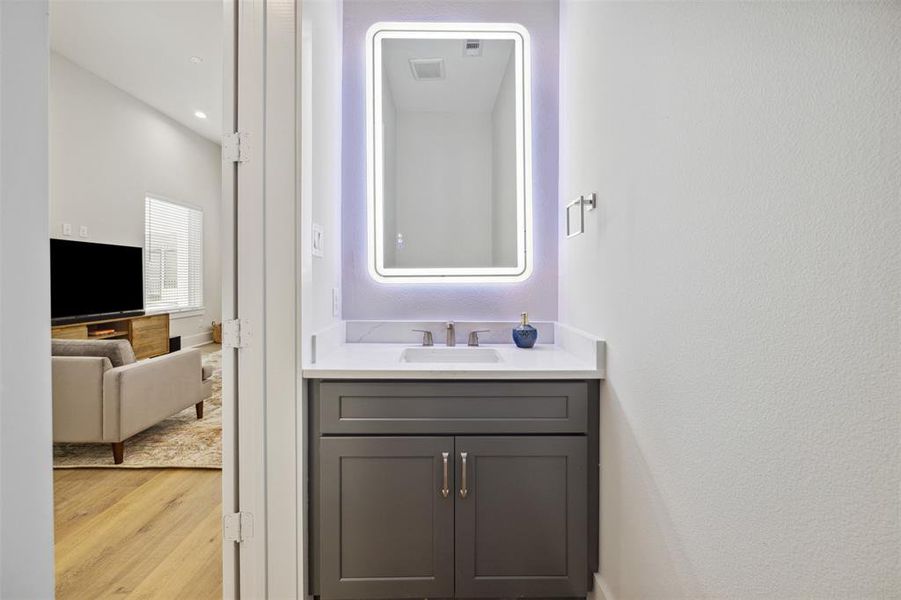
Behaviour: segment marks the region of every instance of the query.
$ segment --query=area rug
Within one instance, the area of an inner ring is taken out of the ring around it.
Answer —
[[[213,366],[212,385],[212,396],[204,401],[204,417],[198,420],[193,406],[126,440],[124,462],[118,466],[114,464],[110,444],[80,444],[72,443],[54,444],[54,468],[196,468],[221,469],[221,350],[204,355],[203,364]]]

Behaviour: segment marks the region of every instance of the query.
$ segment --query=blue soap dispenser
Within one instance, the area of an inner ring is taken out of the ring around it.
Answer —
[[[520,348],[532,348],[536,343],[538,336],[538,332],[536,328],[529,324],[527,313],[523,312],[521,315],[521,321],[519,326],[513,328],[512,335],[514,343]]]

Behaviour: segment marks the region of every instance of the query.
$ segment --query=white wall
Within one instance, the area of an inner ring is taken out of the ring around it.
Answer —
[[[0,597],[12,599],[51,599],[54,593],[51,410],[49,326],[50,321],[47,174],[48,3],[44,1],[25,2],[0,2]]]
[[[515,55],[511,52],[497,95],[492,112],[492,159],[490,214],[491,224],[490,229],[492,266],[516,266],[517,262],[516,240],[517,232],[516,205],[516,166]]]
[[[62,238],[62,223],[73,224],[73,239],[79,240],[79,226],[86,225],[90,234],[86,241],[144,246],[144,197],[150,194],[198,206],[204,211],[204,315],[171,319],[170,335],[181,335],[183,346],[209,339],[210,322],[221,318],[220,218],[221,162],[220,147],[56,53],[51,53],[50,84],[50,236]]]
[[[588,215],[586,236],[560,242],[560,319],[606,338],[609,352],[602,402],[601,574],[614,598],[901,598],[901,454],[901,343],[901,109],[901,3],[644,3],[565,1],[561,17],[561,110],[560,203],[581,193],[599,191],[600,209]]]
[[[387,74],[387,70],[383,70],[382,76],[383,80],[382,116],[383,122],[383,161],[384,165],[383,182],[383,202],[385,238],[384,245],[384,260],[386,265],[395,266],[397,257],[397,186],[397,112]]]
[[[302,303],[305,354],[309,352],[310,335],[337,323],[340,317],[332,314],[332,290],[341,288],[341,207],[342,203],[341,166],[342,3],[337,0],[311,0],[304,2],[302,14],[301,85],[302,106],[301,125],[301,173],[303,242],[309,240],[312,223],[320,224],[324,231],[324,258],[313,257],[308,242],[301,247],[303,288]]]
[[[387,267],[428,267],[437,265],[449,267],[486,266],[491,264],[491,233],[490,229],[492,128],[490,112],[470,113],[427,112],[398,110],[396,116],[396,228],[404,236],[405,248],[396,252],[396,264]]]

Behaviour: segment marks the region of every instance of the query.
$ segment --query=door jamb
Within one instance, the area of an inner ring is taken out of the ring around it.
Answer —
[[[239,512],[238,478],[237,397],[237,349],[222,347],[222,486],[221,491],[222,515]],[[237,163],[223,160],[221,171],[221,270],[222,302],[221,313],[223,321],[237,318],[237,274],[236,217]],[[223,20],[223,57],[222,74],[223,78],[222,127],[223,135],[237,131],[237,0],[222,0]],[[225,540],[223,535],[222,546],[222,591],[224,600],[232,600],[238,598],[240,570],[239,565],[239,544]]]
[[[236,277],[231,314],[244,324],[249,324],[249,342],[236,350],[236,392],[237,474],[237,511],[252,514],[254,535],[241,541],[237,550],[238,575],[234,598],[299,597],[302,593],[298,515],[298,421],[300,381],[298,337],[299,309],[298,286],[297,205],[296,22],[299,18],[300,0],[229,0],[236,3],[237,54],[236,131],[241,132],[241,160],[236,165],[236,199],[230,226],[237,245],[232,246]]]

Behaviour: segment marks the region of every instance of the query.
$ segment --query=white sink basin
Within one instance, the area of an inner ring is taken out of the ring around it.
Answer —
[[[501,361],[501,357],[496,350],[489,348],[467,347],[456,348],[438,347],[415,347],[404,349],[401,354],[400,361],[410,363],[496,363]]]

